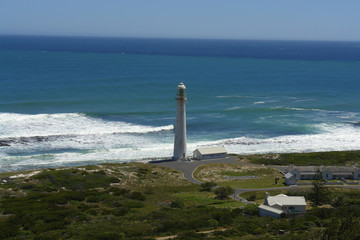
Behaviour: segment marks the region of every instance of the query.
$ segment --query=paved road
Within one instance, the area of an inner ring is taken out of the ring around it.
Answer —
[[[198,180],[193,177],[193,172],[200,166],[205,164],[214,163],[228,163],[246,165],[255,165],[257,164],[253,164],[241,163],[237,161],[237,157],[233,156],[229,156],[226,158],[220,159],[200,160],[202,161],[197,160],[191,161],[169,161],[150,163],[155,165],[160,166],[171,168],[179,171],[183,173],[184,178],[191,182],[195,183],[200,185],[202,182]],[[313,186],[309,185],[304,185],[300,186],[294,185],[296,186],[289,186],[270,188],[245,189],[234,189],[235,193],[231,195],[235,200],[243,202],[247,204],[251,204],[254,202],[249,202],[245,199],[239,196],[239,194],[252,191],[266,191],[277,190],[290,189],[309,188]],[[336,187],[349,188],[360,189],[360,185],[338,185],[334,186],[330,185],[329,187]],[[269,167],[273,167],[277,168],[281,171],[281,166],[267,166]]]
[[[196,184],[200,184],[202,183],[193,177],[193,172],[200,166],[204,164],[213,163],[229,163],[238,164],[237,159],[237,157],[233,156],[229,156],[229,157],[221,159],[202,160],[184,161],[166,161],[162,162],[150,163],[155,165],[160,166],[171,168],[179,171],[182,172],[185,179]]]

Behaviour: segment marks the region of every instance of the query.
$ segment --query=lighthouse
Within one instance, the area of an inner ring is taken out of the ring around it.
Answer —
[[[186,132],[186,109],[185,107],[187,99],[185,91],[186,89],[185,85],[182,82],[178,85],[177,90],[176,100],[177,102],[177,110],[176,117],[175,132],[174,149],[173,160],[186,160],[187,158],[186,151],[187,153]]]

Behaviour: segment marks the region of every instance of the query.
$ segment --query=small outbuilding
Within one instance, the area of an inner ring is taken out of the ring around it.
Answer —
[[[193,158],[195,159],[202,160],[209,159],[213,159],[226,158],[227,154],[227,150],[223,147],[211,147],[209,148],[200,148],[196,149],[193,153]]]
[[[293,176],[293,174],[289,172],[284,175],[285,183],[285,184],[290,185],[296,185],[296,178],[294,174]]]

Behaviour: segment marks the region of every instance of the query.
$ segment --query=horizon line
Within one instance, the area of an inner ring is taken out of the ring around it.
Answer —
[[[207,40],[211,41],[211,40],[234,41],[285,41],[292,42],[290,41],[297,42],[360,42],[360,40],[340,40],[318,39],[272,39],[242,38],[213,38],[191,37],[155,37],[133,36],[107,36],[85,35],[57,35],[35,34],[8,34],[0,33],[0,37],[11,37],[9,36],[16,37],[49,37],[80,38],[100,38],[107,39],[105,38],[122,39],[141,39],[174,40]]]

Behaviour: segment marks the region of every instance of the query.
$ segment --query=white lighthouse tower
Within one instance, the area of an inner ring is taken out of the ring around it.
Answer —
[[[174,150],[173,159],[176,160],[186,160],[187,158],[186,151],[187,153],[186,132],[186,111],[185,107],[187,99],[185,92],[186,88],[184,84],[182,82],[177,87],[178,91],[176,96],[177,104],[176,122],[175,127],[175,133]]]

